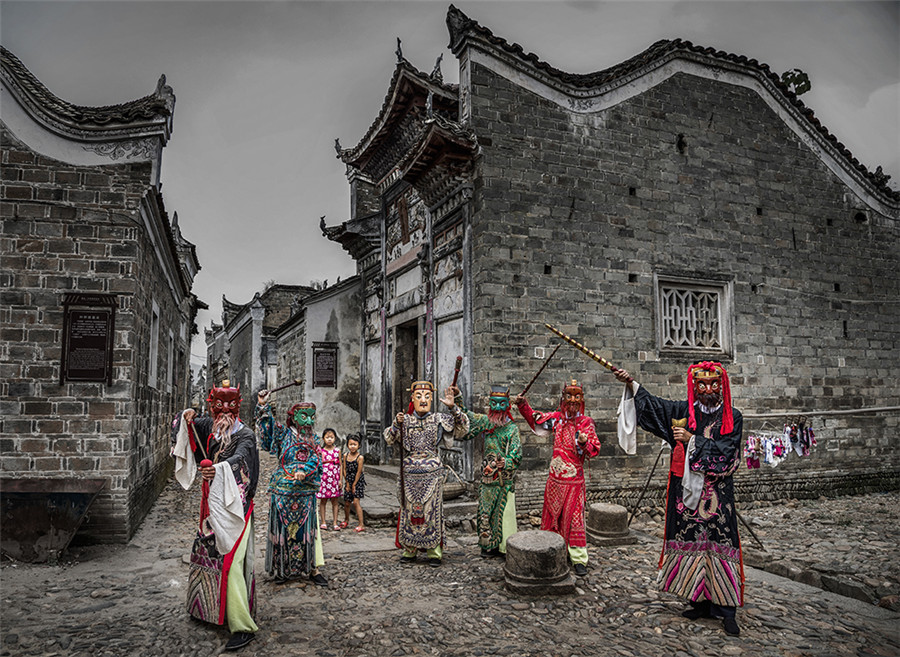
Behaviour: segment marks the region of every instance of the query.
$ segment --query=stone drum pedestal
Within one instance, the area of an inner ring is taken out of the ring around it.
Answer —
[[[612,546],[633,544],[637,543],[637,538],[630,533],[627,521],[627,509],[619,505],[603,503],[590,504],[586,528],[587,537],[593,544],[601,546]]]
[[[575,592],[576,580],[567,563],[567,552],[564,539],[554,532],[532,530],[519,532],[508,538],[504,573],[507,588],[513,592],[528,595],[563,594]]]

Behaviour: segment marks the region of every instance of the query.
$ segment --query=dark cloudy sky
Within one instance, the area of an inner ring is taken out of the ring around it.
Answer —
[[[152,93],[162,72],[176,94],[173,137],[163,153],[163,193],[170,215],[177,210],[183,235],[197,245],[202,268],[193,289],[212,309],[200,315],[201,329],[220,319],[222,294],[235,303],[247,303],[267,280],[294,285],[353,275],[353,262],[339,247],[321,237],[318,225],[321,214],[331,226],[349,218],[349,195],[343,165],[335,158],[334,138],[349,148],[361,139],[381,107],[396,60],[396,37],[401,37],[405,58],[427,72],[442,52],[445,81],[458,81],[457,62],[447,49],[446,2],[305,2],[137,1],[101,2],[20,2],[0,1],[0,39],[55,95],[81,106],[118,104]],[[810,75],[813,90],[802,97],[822,121],[870,170],[881,164],[896,189],[900,174],[900,2],[711,2],[503,2],[459,0],[454,4],[482,25],[559,69],[584,74],[614,65],[664,38],[681,38],[766,62],[778,73],[798,66]],[[203,362],[206,347],[195,343],[192,361]]]

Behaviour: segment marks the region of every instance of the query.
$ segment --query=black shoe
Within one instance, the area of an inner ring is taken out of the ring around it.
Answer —
[[[726,633],[731,636],[739,636],[740,632],[738,625],[734,617],[724,617],[723,620],[723,627]]]
[[[410,556],[402,555],[400,558],[400,562],[404,564],[407,564],[412,563],[416,561],[416,556]]]
[[[428,559],[428,562],[429,566],[434,567],[436,568],[441,566],[442,560],[438,558],[433,557]]]
[[[576,576],[581,577],[586,576],[588,571],[586,565],[581,563],[576,563],[578,564],[574,564],[574,571]]]
[[[310,580],[317,586],[326,587],[328,583],[327,579],[319,573],[315,574],[310,576]]]
[[[684,617],[691,620],[696,620],[702,618],[710,618],[710,609],[709,600],[696,603],[692,603],[692,607],[684,611],[680,614]]]
[[[501,554],[498,548],[487,550],[482,547],[480,556],[483,558],[491,558],[501,556]]]
[[[231,637],[225,646],[225,650],[237,650],[244,647],[253,640],[255,635],[253,633],[241,632],[235,632]]]

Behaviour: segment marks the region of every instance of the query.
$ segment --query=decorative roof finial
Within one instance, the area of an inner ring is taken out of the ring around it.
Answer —
[[[403,56],[401,44],[401,40],[398,36],[397,39],[397,50],[396,48],[397,61],[399,62],[403,61],[404,57]]]
[[[335,138],[334,146],[337,156],[340,157],[342,153],[342,148],[340,143],[339,138]]]
[[[163,101],[167,110],[171,113],[174,107],[175,101],[175,96],[172,87],[166,84],[166,77],[164,73],[159,78],[154,95]]]
[[[891,179],[890,175],[884,173],[882,166],[878,166],[875,171],[873,175],[876,181],[879,185],[883,185],[887,183]]]
[[[325,215],[320,216],[320,230],[324,233],[326,228]]]
[[[435,80],[439,82],[443,82],[443,78],[441,70],[441,65],[443,54],[441,53],[436,60],[434,68],[430,75],[431,79]]]

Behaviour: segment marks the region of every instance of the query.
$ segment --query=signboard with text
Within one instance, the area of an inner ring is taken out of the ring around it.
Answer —
[[[337,343],[331,342],[313,342],[313,388],[320,387],[337,387],[337,353],[338,355]]]
[[[103,381],[112,384],[112,360],[115,329],[115,311],[118,304],[116,295],[90,294],[66,294],[63,300],[64,310],[62,357],[60,372],[60,384],[69,381]]]

